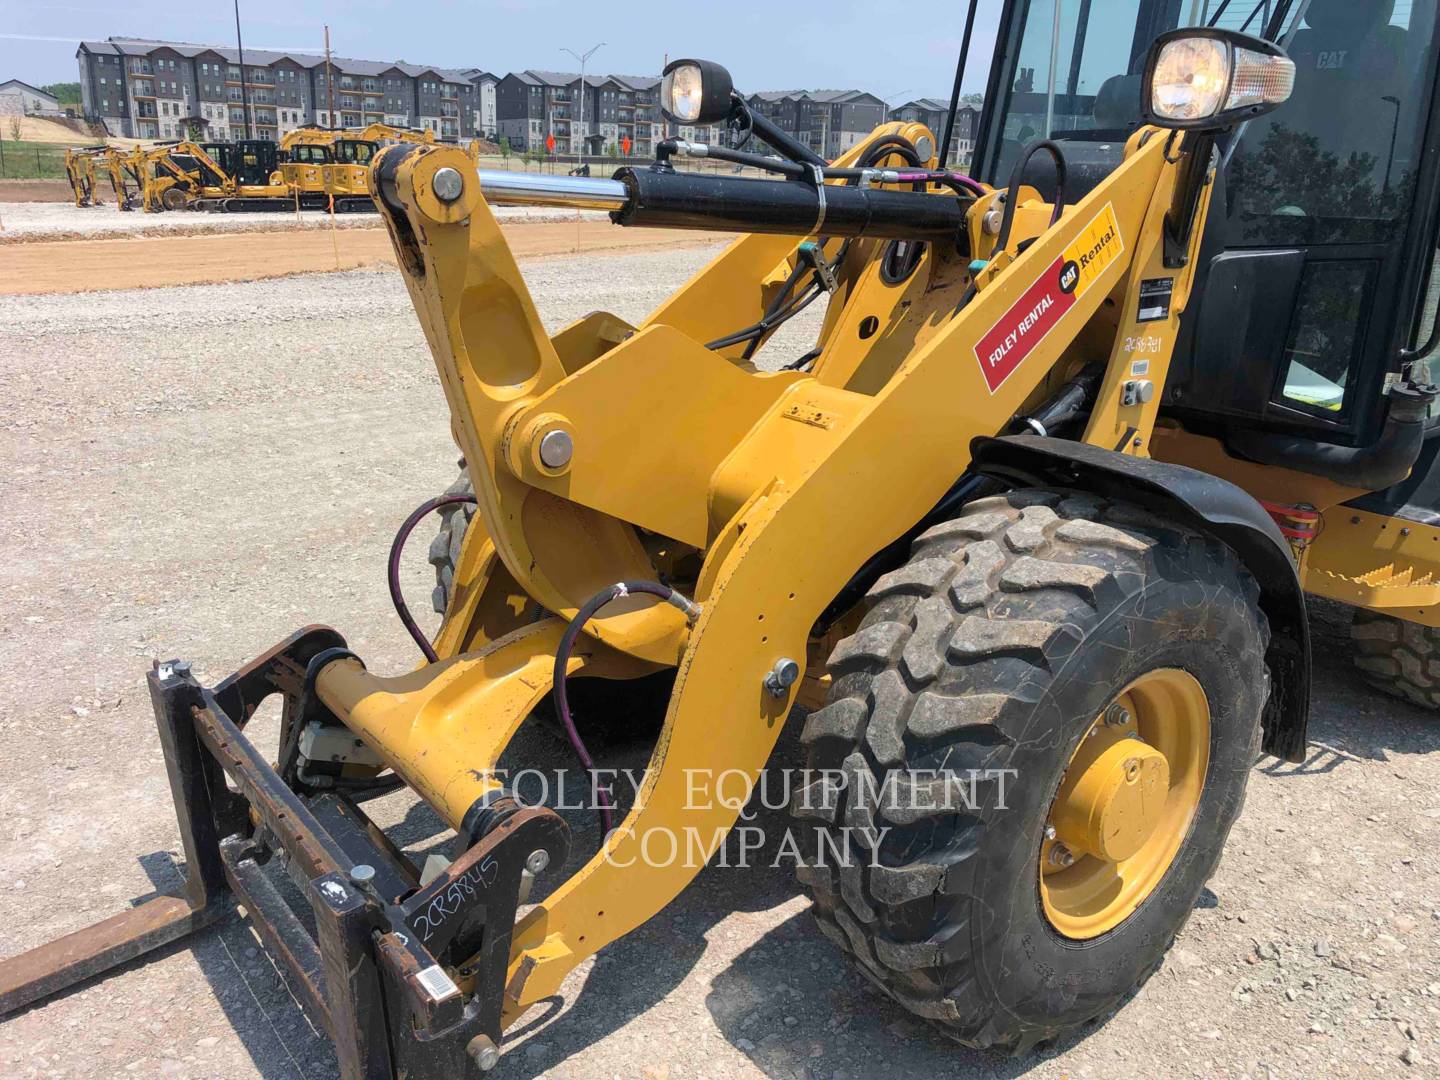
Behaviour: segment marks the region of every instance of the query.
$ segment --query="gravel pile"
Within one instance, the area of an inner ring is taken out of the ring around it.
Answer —
[[[0,203],[0,244],[44,240],[98,239],[182,233],[205,234],[228,232],[282,231],[299,228],[330,228],[330,215],[324,212],[283,210],[229,214],[180,211],[151,214],[140,211],[120,212],[111,200],[98,207],[77,208],[71,203]],[[604,220],[607,214],[597,211],[564,211],[532,207],[497,207],[494,212],[501,222],[538,222],[575,220],[577,213],[585,219]],[[347,213],[334,216],[337,228],[382,228],[378,215],[371,213]]]

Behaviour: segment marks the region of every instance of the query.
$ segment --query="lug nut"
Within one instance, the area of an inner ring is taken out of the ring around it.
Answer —
[[[1047,824],[1044,831],[1045,838],[1052,841],[1056,838],[1057,832],[1053,824]]]
[[[446,203],[452,203],[460,198],[464,190],[464,182],[460,173],[452,167],[444,167],[437,170],[432,179],[432,188],[437,198]]]
[[[539,443],[539,458],[547,468],[556,469],[563,468],[569,464],[573,456],[574,444],[570,433],[562,429],[552,429],[542,436]]]
[[[778,660],[764,678],[763,683],[765,689],[772,697],[779,698],[785,697],[789,689],[798,679],[800,672],[799,664],[792,659],[784,657]]]
[[[1104,722],[1111,726],[1124,726],[1130,724],[1132,717],[1128,710],[1119,702],[1114,702],[1106,708],[1104,715]]]
[[[1052,846],[1048,856],[1051,865],[1057,868],[1067,868],[1074,864],[1075,856],[1065,844],[1057,843]]]

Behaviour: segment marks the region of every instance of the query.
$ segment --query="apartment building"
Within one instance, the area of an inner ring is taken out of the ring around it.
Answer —
[[[307,124],[354,127],[376,122],[432,130],[440,140],[463,140],[476,134],[476,100],[481,91],[465,72],[399,62],[368,61],[308,54],[245,49],[243,72],[236,49],[186,43],[113,37],[100,41],[83,41],[77,51],[84,117],[104,123],[110,134],[143,139],[198,138],[216,142],[247,137],[277,141],[287,132]]]
[[[501,77],[477,68],[465,70],[465,75],[475,89],[473,101],[475,133],[480,137],[493,140],[498,137],[496,109],[496,89]]]
[[[656,143],[667,136],[713,142],[722,136],[720,125],[682,126],[667,122],[659,111],[659,78],[647,76],[585,75],[583,101],[579,74],[530,69],[505,75],[496,86],[496,131],[517,151],[546,151],[554,139],[553,153],[564,155],[608,155],[653,158]]]
[[[875,95],[857,90],[798,90],[753,93],[747,100],[750,107],[828,160],[833,160],[870,134],[874,128],[885,121],[887,108],[884,101]]]
[[[975,138],[980,110],[972,105],[961,105],[957,113],[955,126],[947,164],[968,168],[973,156]],[[891,119],[923,123],[934,133],[937,139],[942,138],[949,109],[948,101],[932,98],[920,98],[905,103],[892,111]]]

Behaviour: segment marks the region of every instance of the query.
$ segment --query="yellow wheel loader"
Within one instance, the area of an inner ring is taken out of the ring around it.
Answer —
[[[389,583],[425,661],[409,672],[376,672],[330,627],[305,626],[219,681],[203,680],[183,661],[157,663],[148,680],[186,852],[186,888],[0,965],[0,1012],[172,942],[242,903],[309,1014],[333,1037],[344,1077],[456,1077],[496,1067],[505,1034],[585,959],[658,913],[725,842],[743,807],[718,780],[756,782],[797,703],[807,768],[787,775],[800,875],[822,930],[891,998],[965,1044],[1021,1052],[1109,1013],[1157,968],[1218,862],[1258,752],[1301,760],[1311,683],[1306,591],[1356,606],[1367,665],[1394,690],[1428,678],[1439,554],[1429,378],[1440,169],[1433,4],[1117,0],[1104,4],[1004,4],[973,169],[948,165],[968,45],[963,46],[946,131],[890,122],[832,162],[750,110],[719,64],[679,59],[664,70],[661,107],[677,124],[727,124],[729,146],[664,141],[653,164],[594,179],[479,171],[460,148],[394,145],[379,153],[368,179],[439,372],[468,482],[419,506],[397,533]],[[548,336],[490,207],[503,202],[608,209],[617,225],[730,230],[735,240],[639,325],[598,312]],[[567,863],[571,826],[497,765],[519,728],[538,713],[561,725],[602,828]],[[587,683],[611,688],[614,727],[638,726],[635,703],[658,679],[670,696],[647,770],[628,791],[590,753],[570,705]],[[440,550],[444,623],[431,642],[403,606],[396,567],[406,536],[436,508],[453,513]],[[455,833],[448,856],[417,865],[364,813],[366,799],[404,787]],[[783,351],[775,329],[821,297],[827,301],[813,348]],[[270,695],[283,701],[279,747],[261,752],[245,725]],[[770,180],[678,171],[673,161],[698,155],[763,170]]]

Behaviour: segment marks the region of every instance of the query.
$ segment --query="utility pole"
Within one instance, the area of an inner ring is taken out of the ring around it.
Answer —
[[[244,56],[239,7],[239,0],[234,0],[234,6],[240,74],[242,102],[242,109],[245,119],[246,140],[253,138],[251,109],[249,104],[246,79],[247,74]]]
[[[586,64],[590,56],[607,43],[602,42],[596,44],[582,54],[568,48],[561,47],[566,52],[577,59],[580,64],[580,115],[586,126],[587,136],[582,136],[581,155],[582,162],[585,149],[585,142],[588,135],[588,120],[585,114]]]
[[[324,28],[324,41],[326,66],[327,110],[328,126],[332,128],[340,127],[335,121],[334,110],[334,79],[331,58],[329,31],[327,23]]]

